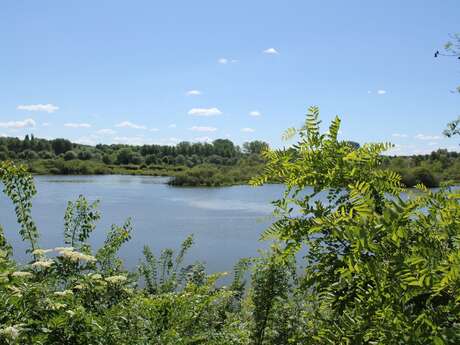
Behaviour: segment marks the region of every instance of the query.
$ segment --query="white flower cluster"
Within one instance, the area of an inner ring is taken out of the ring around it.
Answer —
[[[2,334],[7,337],[11,339],[15,339],[19,336],[20,332],[20,325],[16,325],[14,326],[8,326],[0,330],[0,334]]]
[[[54,249],[59,253],[59,255],[66,259],[67,259],[73,262],[83,261],[94,262],[96,261],[96,257],[82,253],[73,250],[75,249],[71,247],[59,247]]]
[[[105,278],[106,281],[110,283],[115,284],[123,282],[125,282],[127,279],[128,278],[122,275],[115,275],[113,276],[112,276]]]
[[[52,249],[37,249],[33,251],[32,254],[38,256],[43,256],[47,253],[52,252]]]
[[[13,277],[28,278],[33,276],[33,274],[29,272],[21,271],[15,271],[17,272],[13,272],[12,275]]]
[[[55,296],[64,297],[71,295],[73,295],[73,292],[70,290],[66,290],[62,291],[58,291],[54,292],[54,294]]]
[[[35,268],[48,268],[52,266],[54,262],[51,260],[45,259],[47,260],[41,260],[34,262],[31,266]]]

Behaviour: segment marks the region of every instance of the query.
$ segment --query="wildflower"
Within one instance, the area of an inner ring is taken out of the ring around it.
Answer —
[[[54,292],[54,295],[58,296],[63,297],[70,295],[73,295],[73,292],[70,290],[66,290],[62,291],[58,291]]]
[[[85,254],[71,250],[63,250],[59,252],[60,255],[67,259],[71,261],[76,262],[80,260],[85,261],[92,262],[96,261],[96,258],[90,255]]]
[[[125,276],[121,275],[114,275],[116,276],[111,276],[104,279],[107,281],[107,282],[115,284],[123,282],[127,280],[127,278]]]
[[[41,261],[37,261],[32,264],[32,267],[47,268],[49,268],[53,263],[53,261],[49,260],[39,260]]]
[[[42,256],[47,253],[52,251],[52,249],[37,249],[33,251],[32,254],[38,256]]]
[[[85,286],[81,284],[77,284],[79,285],[76,285],[72,288],[76,290],[81,290],[85,288]]]
[[[102,279],[102,275],[98,274],[96,274],[93,273],[88,275],[91,279],[95,280],[99,280]]]
[[[0,332],[0,333],[12,339],[16,339],[19,336],[20,330],[19,326],[10,326],[3,328]]]
[[[75,314],[75,312],[71,310],[67,310],[66,313],[70,315],[70,317],[73,317]]]
[[[33,276],[33,274],[29,272],[19,271],[15,271],[17,272],[13,272],[12,275],[14,277],[19,277],[28,278]]]
[[[66,307],[68,305],[61,303],[50,303],[50,306],[51,310],[58,310]]]

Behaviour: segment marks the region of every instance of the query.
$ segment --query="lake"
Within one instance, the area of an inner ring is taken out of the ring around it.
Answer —
[[[102,217],[89,242],[97,249],[103,242],[111,224],[121,224],[131,216],[134,230],[132,240],[124,245],[120,253],[127,267],[132,268],[138,264],[145,244],[150,246],[157,256],[163,248],[177,249],[188,234],[194,234],[195,244],[184,261],[188,263],[200,261],[205,263],[209,272],[230,271],[239,258],[257,255],[257,250],[268,246],[258,241],[260,234],[272,221],[271,213],[273,208],[270,202],[280,197],[283,190],[283,185],[266,185],[261,187],[239,186],[216,188],[197,188],[171,187],[166,184],[168,178],[154,177],[106,175],[108,176],[39,176],[34,178],[38,193],[33,200],[33,215],[41,234],[40,244],[42,248],[51,248],[63,245],[63,234],[64,214],[68,200],[75,200],[81,193],[91,201],[99,199]],[[29,257],[24,254],[26,247],[20,239],[12,203],[1,193],[0,200],[0,223],[4,228],[8,241],[13,245],[15,257],[24,263]]]

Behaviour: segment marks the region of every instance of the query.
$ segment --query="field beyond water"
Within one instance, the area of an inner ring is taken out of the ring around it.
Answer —
[[[263,171],[266,160],[263,155],[264,151],[269,144],[259,141],[246,142],[241,148],[227,139],[218,139],[211,143],[196,143],[182,142],[175,146],[149,145],[138,146],[118,145],[96,145],[95,147],[73,143],[64,139],[49,140],[26,136],[23,140],[16,138],[0,138],[0,160],[10,159],[27,165],[30,172],[37,175],[103,175],[112,174],[121,175],[170,176],[172,186],[224,186],[245,184]],[[422,182],[426,187],[437,187],[441,182],[460,183],[460,157],[457,152],[449,152],[445,150],[439,150],[426,155],[384,157],[381,163],[383,168],[388,168],[399,173],[402,177],[402,183],[407,187],[412,187]],[[351,143],[358,148],[359,143]]]

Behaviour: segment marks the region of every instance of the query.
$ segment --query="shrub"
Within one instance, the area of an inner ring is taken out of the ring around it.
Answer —
[[[318,344],[453,344],[460,343],[460,326],[458,322],[460,285],[460,195],[447,189],[434,192],[419,184],[419,193],[404,201],[398,196],[402,191],[399,174],[381,168],[382,155],[391,145],[367,144],[355,149],[336,140],[340,123],[338,117],[333,121],[326,134],[319,133],[319,108],[311,107],[305,125],[299,130],[292,130],[287,134],[298,133],[300,138],[298,144],[289,149],[269,150],[264,153],[267,163],[263,174],[252,181],[258,186],[275,176],[287,186],[283,197],[276,201],[278,220],[264,233],[263,238],[279,239],[284,245],[284,250],[277,257],[281,262],[291,258],[302,248],[308,248],[303,275],[300,279],[299,288],[305,294],[303,315],[308,338]],[[279,320],[278,329],[291,330],[296,324],[289,320]],[[327,196],[327,203],[317,200],[318,195]],[[282,299],[289,305],[292,301],[288,296]]]
[[[68,161],[77,159],[78,158],[77,154],[73,151],[67,151],[64,155],[64,157],[63,155],[64,160]]]

